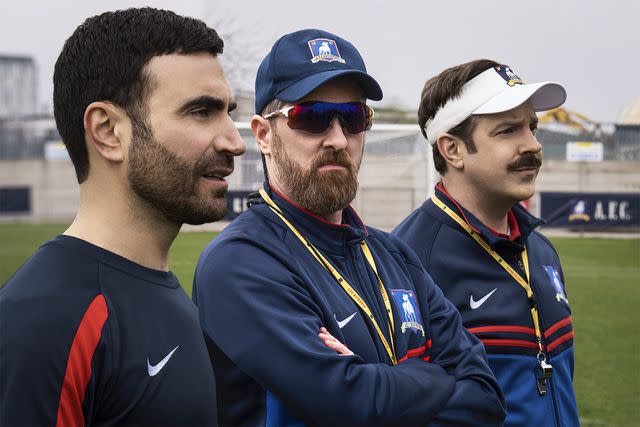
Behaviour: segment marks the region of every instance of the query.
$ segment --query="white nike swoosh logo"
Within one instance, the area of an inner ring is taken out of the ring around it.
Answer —
[[[180,346],[177,346],[158,363],[155,366],[150,364],[149,358],[147,358],[147,364],[148,372],[149,376],[154,376],[158,374],[163,368],[167,363],[174,353],[179,347]]]
[[[358,312],[354,312],[354,313],[345,319],[341,321],[337,320],[337,318],[335,314],[334,313],[334,318],[335,318],[337,322],[339,327],[342,329],[348,323],[352,320],[352,319],[357,313]]]
[[[470,295],[470,299],[469,304],[471,308],[475,310],[476,309],[480,307],[497,289],[496,287],[495,289],[490,292],[478,301],[474,301],[473,295]]]

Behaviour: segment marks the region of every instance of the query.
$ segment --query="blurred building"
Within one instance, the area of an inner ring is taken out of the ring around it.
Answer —
[[[46,158],[46,145],[52,141],[61,141],[61,138],[57,130],[54,118],[49,115],[32,115],[27,117],[4,118],[0,117],[0,161],[26,160],[28,159],[41,160]]]
[[[623,111],[616,123],[598,123],[579,113],[560,108],[546,112],[540,114],[540,124],[537,136],[544,148],[545,160],[564,160],[566,155],[566,145],[570,142],[598,142],[603,144],[604,161],[640,161],[640,97],[636,97]]]
[[[230,113],[233,120],[237,122],[250,122],[252,115],[253,117],[254,111],[255,97],[253,91],[238,90],[233,93],[235,101],[237,105],[236,109]]]
[[[623,125],[640,125],[640,96],[638,96],[624,109],[617,122],[618,124]]]
[[[29,56],[7,55],[0,55],[0,119],[13,118],[34,115],[37,111],[37,78],[36,67],[34,59]]]
[[[637,97],[634,101],[626,107],[618,120],[615,131],[615,138],[617,142],[621,160],[640,160],[640,97]]]

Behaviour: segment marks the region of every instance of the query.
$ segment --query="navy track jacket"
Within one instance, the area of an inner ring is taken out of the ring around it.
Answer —
[[[342,225],[331,224],[297,207],[273,190],[272,198],[298,230],[311,241],[365,300],[389,341],[388,322],[376,277],[361,251],[361,242],[365,238],[390,298],[395,322],[394,340],[398,364],[393,366],[372,324],[347,294],[282,221],[260,200],[238,218],[207,246],[197,265],[193,297],[197,302],[216,377],[219,419],[221,425],[297,426],[302,425],[389,425],[480,426],[501,425],[505,412],[503,397],[487,364],[482,344],[462,327],[459,315],[426,273],[411,250],[391,235],[364,226],[351,207],[344,210]],[[342,356],[325,346],[317,335],[322,326],[354,352],[354,356]]]
[[[457,205],[438,185],[435,193],[442,202],[459,215],[464,214],[469,224],[478,230],[485,241],[517,271],[522,275],[522,252],[526,244],[532,287],[538,307],[547,359],[554,369],[546,395],[540,395],[537,388],[538,363],[536,358],[538,349],[529,303],[524,289],[463,229],[430,199],[403,221],[393,233],[413,248],[424,266],[461,314],[464,326],[484,342],[490,365],[507,400],[507,417],[505,425],[522,426],[548,426],[569,427],[579,425],[573,385],[574,352],[571,313],[565,291],[563,274],[558,255],[550,242],[535,229],[544,221],[534,217],[518,204],[510,212],[511,237],[496,235],[467,210]]]
[[[68,236],[59,236],[45,244],[14,274],[0,291],[0,426],[61,426],[65,427],[103,425],[174,426],[200,426],[216,424],[214,378],[195,307],[172,273],[150,269],[82,240]]]

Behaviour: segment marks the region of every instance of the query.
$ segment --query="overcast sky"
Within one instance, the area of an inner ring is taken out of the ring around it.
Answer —
[[[35,0],[2,0],[0,7],[0,54],[33,55],[39,70],[39,104],[51,105],[53,67],[64,41],[85,18],[107,10],[146,5],[174,10],[178,13],[203,19],[223,33],[231,27],[236,35],[232,42],[243,49],[251,49],[264,56],[274,41],[285,32],[311,27],[326,29],[348,39],[358,47],[370,72],[380,83],[385,94],[382,104],[393,104],[415,109],[419,99],[419,93],[425,81],[445,68],[475,58],[486,57],[508,64],[527,82],[554,80],[563,83],[569,92],[566,107],[600,121],[615,121],[627,105],[640,95],[640,1],[541,0],[536,2],[428,0],[328,0],[313,2],[302,0],[229,0],[131,1],[117,0],[95,2],[72,0],[41,1]],[[257,63],[248,67],[255,71]],[[232,55],[231,47],[225,52]]]

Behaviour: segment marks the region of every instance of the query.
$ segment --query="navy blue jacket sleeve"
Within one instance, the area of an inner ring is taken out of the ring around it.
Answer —
[[[506,407],[503,395],[486,359],[485,351],[482,343],[462,326],[462,319],[455,307],[443,294],[421,267],[408,264],[416,270],[414,274],[421,276],[426,284],[426,293],[430,309],[429,326],[432,338],[432,362],[444,368],[447,372],[455,377],[455,390],[444,408],[438,412],[431,426],[492,426],[501,425],[506,415]]]
[[[446,372],[446,368],[455,364],[454,348],[438,342],[445,367],[414,358],[395,366],[367,363],[357,356],[340,356],[325,346],[316,335],[325,323],[321,313],[305,286],[307,278],[299,277],[291,265],[299,262],[270,247],[251,240],[236,238],[217,242],[213,251],[205,251],[198,264],[194,288],[204,332],[240,369],[262,384],[282,401],[304,421],[311,424],[376,425],[384,424],[403,425],[425,425],[445,407],[456,390],[456,376],[465,377],[464,369]],[[436,328],[443,329],[460,326],[455,324],[447,325],[448,317],[444,315],[433,320]]]

